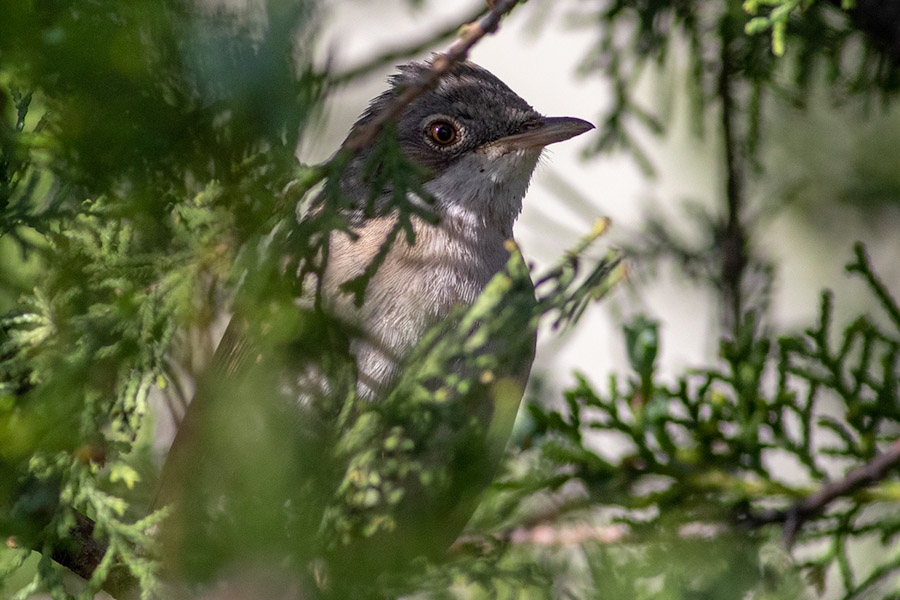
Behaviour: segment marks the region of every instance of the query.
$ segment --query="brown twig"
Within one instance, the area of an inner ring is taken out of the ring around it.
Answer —
[[[504,530],[483,534],[463,534],[456,539],[450,549],[451,554],[473,548],[483,553],[500,544],[526,544],[538,546],[559,546],[579,544],[589,541],[597,541],[601,543],[613,543],[621,540],[629,533],[626,526],[619,524],[604,526],[593,525],[587,522],[560,523],[560,519],[572,513],[590,507],[589,498],[579,497],[561,499],[521,520],[516,526]]]
[[[770,510],[751,514],[746,520],[753,526],[760,526],[777,523],[784,523],[783,541],[786,547],[791,547],[802,525],[808,520],[824,512],[831,502],[884,479],[890,470],[900,464],[900,439],[886,451],[865,464],[850,470],[844,478],[824,485],[820,490],[786,509]]]
[[[421,39],[391,49],[365,62],[329,77],[329,82],[333,85],[342,85],[369,74],[393,63],[421,53],[431,48],[436,44],[452,38],[460,31],[460,20],[456,19],[452,23],[440,28]],[[462,23],[469,23],[481,17],[489,8],[482,2],[477,2],[475,6],[466,12]]]
[[[496,31],[502,17],[509,12],[518,4],[520,0],[498,0],[481,20],[464,26],[462,34],[446,53],[436,55],[429,70],[414,84],[409,86],[370,121],[364,126],[358,128],[343,144],[341,150],[346,152],[355,153],[373,141],[387,123],[397,118],[407,105],[434,87],[451,69],[457,63],[466,59],[470,50],[477,42],[488,34]]]
[[[451,552],[458,552],[468,548],[475,548],[484,553],[499,544],[506,544],[540,546],[570,546],[593,542],[604,544],[620,543],[628,534],[627,526],[619,524],[604,526],[596,526],[586,522],[582,522],[565,526],[542,524],[531,527],[520,527],[491,534],[459,536],[451,548]]]

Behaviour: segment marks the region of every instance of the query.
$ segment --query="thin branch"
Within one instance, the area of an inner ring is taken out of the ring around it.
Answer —
[[[586,522],[574,523],[560,523],[561,519],[572,513],[590,507],[590,498],[576,497],[563,499],[523,519],[514,526],[503,530],[481,534],[476,533],[460,535],[450,548],[450,553],[457,553],[472,549],[484,553],[502,544],[525,544],[541,546],[558,546],[582,544],[587,541],[596,541],[600,543],[612,543],[620,541],[628,534],[627,526],[620,524],[597,526]]]
[[[433,32],[424,38],[389,50],[361,64],[329,77],[329,82],[334,85],[344,85],[356,79],[367,75],[393,63],[421,53],[440,43],[452,38],[460,31],[460,20],[454,20],[453,22]],[[467,15],[461,22],[470,23],[481,17],[488,8],[483,2],[478,2],[474,7],[465,13]]]
[[[90,580],[95,570],[101,563],[108,549],[107,540],[95,537],[95,522],[77,511],[73,511],[75,523],[66,537],[50,549],[50,557],[54,561],[86,580]],[[114,598],[128,600],[135,597],[139,582],[123,564],[114,564],[101,587]],[[45,549],[39,542],[20,546],[17,537],[11,537],[6,540],[7,547],[14,548],[21,547],[44,553]]]
[[[341,150],[346,152],[355,153],[372,142],[388,122],[397,118],[407,105],[434,87],[452,68],[455,64],[466,59],[471,48],[480,40],[488,34],[496,31],[502,17],[509,12],[518,4],[520,0],[498,0],[481,20],[463,27],[462,34],[446,53],[436,55],[428,72],[414,84],[408,87],[369,122],[355,131],[344,143]]]
[[[621,543],[628,535],[628,529],[625,525],[617,524],[602,527],[583,522],[565,526],[542,524],[531,527],[519,527],[494,533],[462,535],[450,547],[450,553],[459,553],[472,549],[484,554],[492,550],[499,545],[564,546],[580,545],[589,542],[604,544]]]
[[[864,245],[857,241],[854,245],[855,262],[848,264],[845,268],[848,272],[859,274],[863,277],[896,328],[900,331],[900,309],[885,283],[873,270],[870,264],[870,260]]]
[[[734,59],[731,46],[734,42],[731,31],[732,25],[729,21],[731,17],[725,16],[721,25],[720,70],[718,84],[718,94],[722,103],[721,118],[725,163],[727,214],[720,242],[720,249],[722,258],[721,275],[724,310],[726,327],[736,333],[742,322],[743,306],[743,293],[742,286],[747,264],[747,252],[746,233],[742,224],[743,192],[742,163],[733,119],[736,112],[732,77],[734,66]]]
[[[75,526],[70,529],[69,536],[66,541],[71,543],[63,544],[53,549],[52,559],[85,579],[90,579],[93,572],[100,563],[107,549],[105,542],[98,540],[94,537],[94,522],[82,514],[75,512]]]
[[[839,498],[847,496],[860,489],[881,481],[894,468],[900,465],[900,439],[886,451],[865,464],[850,470],[844,478],[824,485],[819,491],[783,510],[772,510],[751,514],[747,520],[754,526],[760,526],[776,523],[784,523],[783,539],[786,547],[791,547],[800,529],[805,522],[823,513],[830,503]]]

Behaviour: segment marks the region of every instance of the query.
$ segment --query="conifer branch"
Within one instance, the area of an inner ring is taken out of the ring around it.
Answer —
[[[747,520],[755,527],[778,523],[784,523],[783,541],[786,547],[790,547],[795,540],[802,526],[805,522],[822,514],[834,500],[847,496],[863,488],[874,484],[884,479],[900,462],[900,439],[892,444],[888,450],[863,465],[850,470],[845,477],[822,486],[818,491],[785,509],[770,510],[751,514]]]
[[[435,31],[424,37],[401,46],[395,47],[356,66],[331,76],[328,80],[334,85],[344,85],[400,60],[422,53],[437,44],[453,37],[460,31],[459,21],[454,22]],[[467,12],[462,23],[471,23],[483,15],[488,8],[480,1],[475,7]]]
[[[745,296],[743,292],[743,283],[748,260],[746,234],[742,221],[744,199],[742,158],[739,152],[739,142],[734,121],[736,112],[733,76],[734,60],[732,46],[734,42],[730,33],[729,16],[724,16],[726,22],[721,25],[722,33],[718,87],[719,98],[722,104],[721,119],[725,168],[725,196],[727,212],[721,234],[721,272],[723,311],[726,328],[737,332],[743,318]]]

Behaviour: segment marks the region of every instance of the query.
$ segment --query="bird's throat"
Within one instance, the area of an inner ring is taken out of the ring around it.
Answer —
[[[478,149],[467,154],[426,185],[426,190],[434,196],[438,213],[444,227],[470,239],[481,239],[485,236],[497,238],[501,241],[511,238],[513,225],[522,208],[522,202],[541,153],[541,148],[498,154],[488,149],[484,150]]]

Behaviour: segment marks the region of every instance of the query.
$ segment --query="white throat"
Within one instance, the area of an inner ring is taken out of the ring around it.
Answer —
[[[512,237],[512,227],[522,207],[522,202],[541,153],[541,148],[515,151],[501,154],[489,146],[469,153],[424,186],[436,199],[438,212],[446,226],[466,235],[481,237],[485,234],[497,235],[504,241]]]

